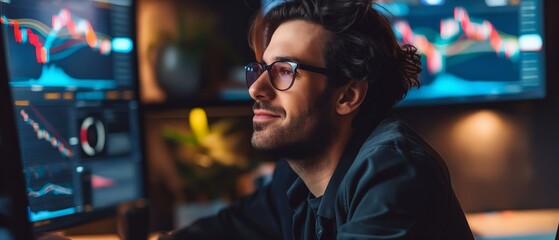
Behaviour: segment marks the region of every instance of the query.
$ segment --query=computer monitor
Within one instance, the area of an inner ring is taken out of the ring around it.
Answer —
[[[420,76],[422,86],[418,89],[412,89],[399,106],[484,102],[510,100],[538,99],[545,97],[546,90],[543,33],[544,33],[543,0],[506,1],[502,0],[385,0],[375,6],[392,20],[392,24],[398,40],[402,43],[415,45],[421,54],[423,71]]]
[[[68,226],[109,214],[121,203],[145,198],[143,157],[141,143],[142,138],[137,96],[137,69],[135,49],[135,8],[132,0],[0,0],[0,21],[4,43],[5,55],[0,57],[5,59],[14,109],[11,114],[16,120],[21,159],[25,176],[29,218],[37,232]]]

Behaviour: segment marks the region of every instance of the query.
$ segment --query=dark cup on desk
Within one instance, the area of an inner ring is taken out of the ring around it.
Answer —
[[[118,210],[117,225],[118,233],[121,239],[126,240],[144,240],[148,239],[149,231],[150,228],[149,223],[149,204],[145,201],[137,201],[137,202],[121,205]]]

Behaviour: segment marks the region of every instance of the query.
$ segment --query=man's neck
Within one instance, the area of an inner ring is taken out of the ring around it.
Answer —
[[[340,134],[336,135],[334,140],[329,146],[325,146],[323,152],[307,159],[287,159],[287,160],[291,167],[301,178],[309,190],[315,197],[319,197],[323,195],[333,174],[350,139],[351,135],[351,131],[340,131]],[[304,164],[306,163],[313,163],[311,164]]]

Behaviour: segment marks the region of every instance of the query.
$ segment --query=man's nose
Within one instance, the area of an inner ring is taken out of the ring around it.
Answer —
[[[261,74],[258,78],[249,88],[249,95],[250,95],[252,99],[256,100],[267,99],[272,99],[275,95],[275,90],[271,83],[270,79],[269,78],[269,73],[270,72],[266,71],[265,72]]]

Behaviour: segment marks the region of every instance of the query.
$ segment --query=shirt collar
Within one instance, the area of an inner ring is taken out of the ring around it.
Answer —
[[[349,168],[354,161],[357,154],[368,134],[355,134],[352,138],[348,143],[336,168],[328,184],[324,194],[319,208],[317,214],[319,216],[330,219],[334,219],[335,211],[335,206],[336,198],[339,187]]]
[[[369,134],[355,134],[348,143],[346,148],[329,182],[321,201],[317,214],[322,217],[329,219],[333,219],[334,217],[335,202],[338,189],[340,184],[352,163],[357,155],[358,151]],[[300,177],[298,177],[286,192],[290,207],[297,212],[303,203],[307,201],[308,196],[310,192]]]
[[[354,161],[359,151],[369,136],[370,135],[374,135],[383,118],[375,118],[370,124],[368,129],[362,130],[356,130],[349,142],[348,142],[336,169],[333,174],[322,197],[321,203],[317,213],[318,216],[329,219],[334,219],[335,213],[336,196],[340,185],[347,172]],[[290,205],[293,210],[297,211],[306,200],[310,192],[300,177],[298,177],[289,188],[286,194]]]
[[[287,197],[290,205],[292,209],[296,210],[304,200],[305,202],[307,197],[310,192],[300,177],[297,177],[297,178],[290,187],[287,191]]]

